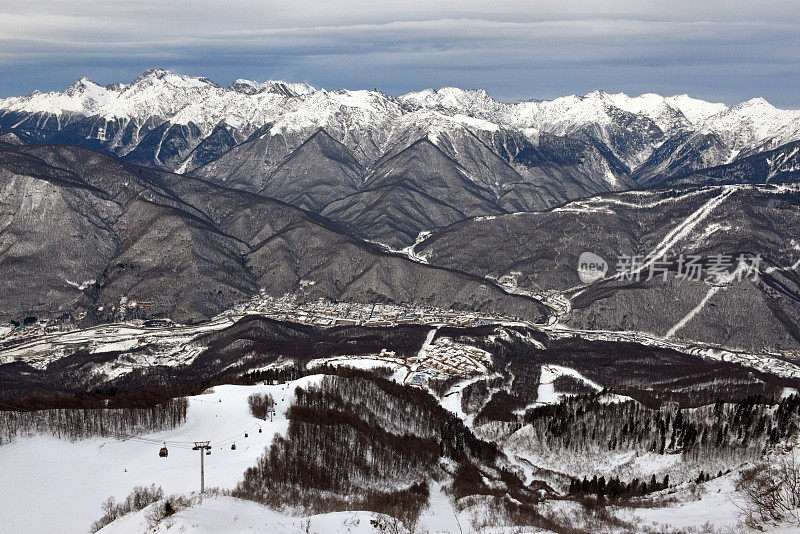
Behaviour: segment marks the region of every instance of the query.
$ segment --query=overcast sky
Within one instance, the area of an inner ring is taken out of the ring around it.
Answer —
[[[303,81],[330,89],[378,88],[391,94],[450,85],[468,88],[485,88],[498,100],[540,99],[601,89],[611,92],[681,94],[732,104],[758,95],[781,107],[800,107],[800,9],[798,0],[590,1],[425,1],[359,2],[292,0],[254,2],[241,0],[151,1],[0,0],[0,96],[18,95],[34,90],[62,90],[83,74],[101,83],[126,82],[150,67],[161,66],[180,73],[206,76],[225,86],[237,78]]]

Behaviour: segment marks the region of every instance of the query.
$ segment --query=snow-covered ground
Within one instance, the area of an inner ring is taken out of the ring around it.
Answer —
[[[321,358],[312,360],[307,364],[307,368],[312,370],[320,366],[340,367],[341,366],[364,370],[389,369],[393,370],[392,379],[399,383],[404,383],[411,372],[411,368],[405,359],[396,357],[394,352],[385,350],[376,355],[344,356],[339,356],[327,358]]]
[[[646,532],[684,532],[716,534],[743,534],[756,531],[747,528],[743,522],[743,504],[741,495],[734,490],[738,474],[735,472],[699,485],[689,483],[654,494],[650,497],[675,502],[657,507],[626,507],[612,506],[608,510],[618,518],[639,531]],[[583,514],[579,503],[567,500],[551,500],[543,504],[541,511],[545,514],[562,520],[571,517],[578,521]],[[797,533],[799,528],[771,526],[763,530],[772,534]],[[617,532],[613,530],[603,530],[603,532]]]
[[[391,525],[393,520],[371,512],[338,512],[302,517],[293,516],[233,497],[206,497],[201,502],[183,510],[153,528],[147,524],[152,506],[119,519],[102,529],[100,534],[164,534],[171,533],[194,534],[230,534],[247,532],[299,534],[305,532],[325,534],[332,533],[369,534],[385,531],[373,524],[374,520],[381,517]],[[667,506],[631,508],[612,507],[610,511],[626,523],[653,531],[683,529],[688,531],[732,534],[749,532],[742,523],[740,496],[735,491],[735,473],[697,486],[689,484],[666,492],[666,498],[677,497],[681,501]],[[472,506],[459,513],[455,512],[449,499],[437,483],[431,487],[430,506],[420,515],[417,531],[432,534],[461,534],[477,532],[509,533],[516,532],[544,532],[536,529],[517,529],[513,527],[491,526],[481,527],[480,506]],[[581,505],[572,501],[553,500],[544,503],[539,510],[566,526],[572,517],[578,522],[581,515]],[[799,531],[790,527],[772,527],[765,531],[774,534],[787,534]],[[401,525],[398,532],[405,532]]]
[[[735,492],[735,480],[737,475],[733,473],[696,486],[696,494],[693,498],[687,488],[677,493],[682,502],[667,507],[655,508],[640,508],[632,510],[625,509],[620,511],[620,515],[637,523],[654,526],[668,525],[674,528],[698,528],[708,524],[712,525],[720,531],[729,533],[744,532],[742,524],[742,507],[741,496]]]
[[[184,509],[167,519],[163,520],[154,528],[148,524],[148,518],[153,508],[162,505],[157,503],[138,512],[118,519],[101,530],[99,534],[236,534],[254,532],[265,534],[299,534],[303,533],[326,534],[367,534],[392,533],[403,534],[408,532],[404,526],[388,516],[365,511],[336,512],[303,517],[293,516],[250,502],[228,497],[206,497],[200,503]],[[450,500],[437,483],[431,489],[430,505],[420,515],[415,532],[422,534],[464,534],[480,532],[491,532],[497,534],[516,534],[522,532],[545,532],[538,529],[520,529],[513,527],[475,528],[475,509],[455,512]]]
[[[441,406],[457,416],[465,422],[467,426],[472,427],[475,415],[475,413],[468,414],[464,412],[462,405],[462,400],[464,389],[476,382],[502,376],[495,372],[493,375],[480,375],[469,378],[454,385],[441,397],[440,402]]]
[[[56,526],[58,534],[86,533],[92,523],[102,515],[101,504],[109,496],[122,501],[135,486],[155,484],[162,487],[167,495],[196,493],[199,488],[199,452],[191,450],[194,441],[212,441],[212,454],[204,457],[206,487],[232,488],[240,481],[245,470],[254,464],[277,433],[285,433],[289,425],[285,414],[294,397],[293,389],[316,383],[323,375],[311,375],[283,385],[218,386],[201,395],[190,397],[186,424],[175,430],[121,439],[96,438],[71,442],[48,436],[25,437],[0,447],[0,476],[3,488],[11,488],[0,501],[1,532],[20,534],[52,534]],[[298,517],[272,510],[254,503],[227,497],[208,497],[201,503],[181,511],[157,528],[156,533],[232,533],[236,532],[291,533],[312,532],[325,533],[346,532],[355,534],[377,532],[370,522],[377,515],[370,512],[346,512]],[[448,498],[438,484],[432,484],[430,506],[423,512],[420,522],[431,533],[460,533],[459,521]],[[105,534],[141,534],[151,531],[146,523],[149,508],[116,521],[101,531]],[[271,393],[276,402],[276,415],[271,423],[251,417],[246,398],[254,392]],[[159,448],[165,440],[169,450],[168,458],[158,457]],[[229,447],[236,442],[236,451]]]
[[[119,500],[126,498],[134,486],[155,484],[162,487],[167,494],[197,491],[200,483],[199,453],[190,449],[193,441],[212,441],[212,454],[205,457],[205,487],[232,488],[241,479],[245,469],[253,465],[271,441],[276,432],[284,433],[289,425],[284,414],[292,399],[294,388],[318,380],[322,375],[312,375],[284,385],[218,386],[210,392],[189,398],[187,422],[177,429],[130,439],[95,438],[72,443],[49,436],[21,438],[0,448],[0,477],[4,495],[0,502],[1,531],[22,534],[50,534],[55,531],[63,534],[86,533],[91,523],[102,515],[100,506],[109,495]],[[254,392],[269,392],[275,398],[277,415],[272,422],[255,419],[249,412],[247,397]],[[161,458],[158,454],[161,441],[168,441],[169,457]],[[237,450],[229,449],[235,441]]]
[[[249,532],[284,534],[325,533],[369,534],[377,531],[370,522],[377,515],[370,512],[338,512],[311,516],[304,518],[287,515],[252,502],[226,497],[209,497],[199,504],[180,511],[173,516],[159,524],[154,531],[149,527],[147,517],[151,511],[151,507],[119,519],[99,531],[102,534],[143,534],[147,533],[216,534],[237,534]]]

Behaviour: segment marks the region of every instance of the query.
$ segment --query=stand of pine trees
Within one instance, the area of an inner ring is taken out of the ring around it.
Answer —
[[[258,382],[275,383],[286,383],[284,382],[295,380],[304,374],[299,368],[294,365],[279,367],[269,369],[245,372],[241,377],[241,381],[245,383],[254,383]]]
[[[640,481],[637,477],[628,482],[622,481],[617,477],[612,478],[606,482],[606,478],[602,476],[598,478],[596,475],[591,479],[583,478],[582,480],[572,479],[570,485],[568,492],[571,495],[581,496],[582,495],[593,494],[598,496],[607,497],[612,500],[619,499],[623,499],[645,495],[645,494],[666,489],[669,485],[669,474],[659,481],[654,474],[649,481]],[[704,477],[702,481],[706,480]]]
[[[653,410],[634,402],[614,403],[603,403],[593,396],[567,398],[559,404],[534,408],[527,412],[524,422],[532,427],[544,446],[552,450],[562,450],[570,452],[635,451],[640,453],[681,454],[685,459],[725,458],[735,461],[746,461],[761,458],[769,448],[796,434],[800,425],[800,399],[796,394],[776,402],[756,396],[747,398],[737,404],[728,404],[718,401],[714,405],[684,410],[671,407]]]

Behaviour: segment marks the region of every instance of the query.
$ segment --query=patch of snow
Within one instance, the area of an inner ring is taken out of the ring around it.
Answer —
[[[78,283],[71,281],[67,279],[64,279],[67,284],[80,290],[81,291],[85,290],[88,287],[92,285],[97,281],[94,279],[82,282],[83,283]]]

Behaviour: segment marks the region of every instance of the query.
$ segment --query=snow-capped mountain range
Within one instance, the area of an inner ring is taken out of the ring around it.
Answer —
[[[598,91],[546,101],[498,102],[484,90],[430,89],[394,97],[377,90],[326,90],[303,83],[237,81],[225,88],[204,77],[184,76],[158,68],[146,71],[129,84],[101,85],[82,77],[64,92],[34,93],[0,100],[0,132],[12,133],[26,142],[80,145],[142,165],[200,177],[281,200],[350,225],[364,237],[400,248],[413,244],[419,232],[436,229],[467,217],[547,209],[569,200],[609,192],[682,183],[761,183],[775,179],[775,173],[749,159],[800,140],[800,110],[780,110],[759,97],[731,107],[682,95],[663,97],[652,93],[635,97]],[[794,168],[797,152],[784,151],[789,160],[781,168]],[[795,171],[779,174],[777,181],[794,181]]]
[[[435,143],[437,131],[443,127],[462,128],[484,135],[504,129],[517,130],[533,141],[542,133],[560,136],[592,137],[610,144],[614,154],[634,172],[647,163],[647,157],[668,139],[685,133],[717,137],[723,148],[709,164],[727,163],[741,153],[774,147],[800,138],[800,110],[779,110],[760,97],[730,107],[681,95],[665,97],[651,93],[632,98],[624,93],[610,94],[598,90],[583,96],[571,95],[547,101],[497,102],[483,90],[466,90],[450,87],[409,93],[395,98],[379,91],[351,90],[326,91],[303,83],[272,81],[261,83],[241,79],[224,88],[206,78],[181,75],[157,68],[147,71],[128,84],[100,85],[87,78],[80,78],[64,92],[35,93],[0,100],[0,129],[36,133],[46,138],[92,117],[93,127],[79,133],[121,156],[133,151],[148,132],[165,123],[197,131],[174,158],[155,152],[153,162],[172,169],[180,168],[190,151],[221,124],[236,132],[234,137],[243,140],[268,124],[271,135],[325,128],[348,147],[369,137],[380,142],[396,128],[411,124],[430,124],[430,136]],[[650,142],[627,151],[619,149],[613,139],[615,130],[623,124]]]

